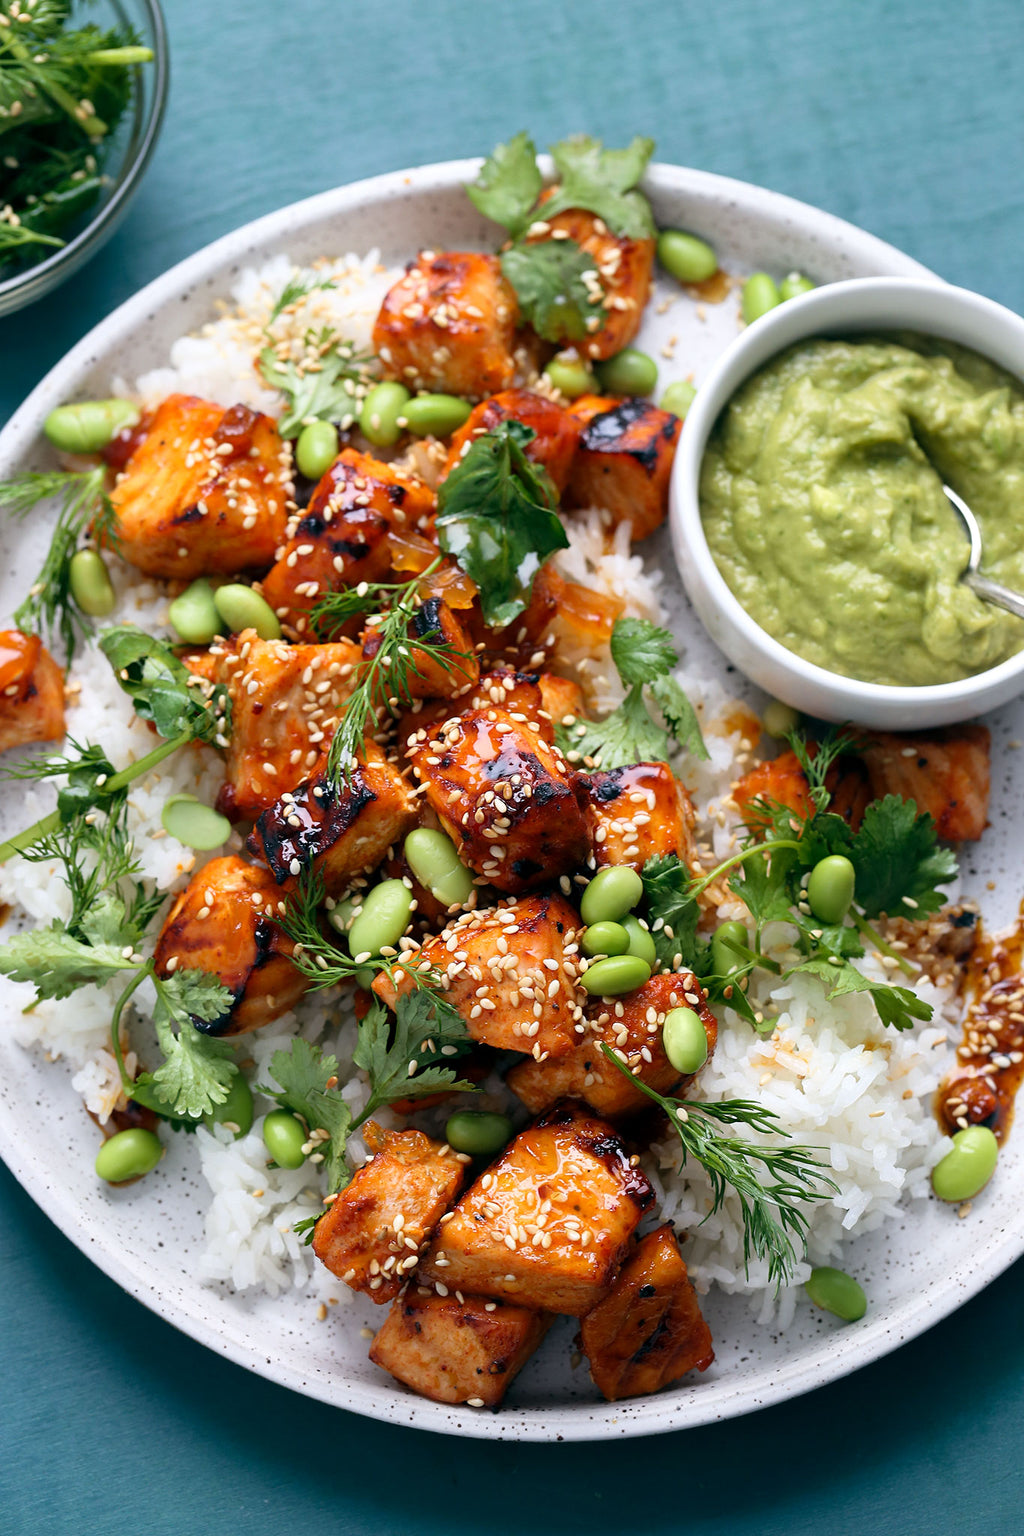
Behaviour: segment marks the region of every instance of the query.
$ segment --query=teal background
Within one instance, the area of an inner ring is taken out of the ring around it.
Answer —
[[[892,241],[949,278],[1024,310],[1021,56],[1024,16],[1020,0],[729,1],[718,7],[662,0],[632,7],[620,0],[512,0],[501,7],[463,0],[286,0],[165,0],[173,52],[171,100],[161,146],[127,221],[107,249],[59,293],[0,325],[0,423],[67,347],[146,280],[237,224],[309,193],[388,169],[481,152],[523,125],[542,143],[583,128],[617,144],[642,131],[658,139],[658,157],[758,182],[825,207]],[[504,1446],[446,1440],[359,1419],[291,1395],[209,1354],[129,1300],[65,1240],[0,1168],[0,1531],[6,1536],[100,1536],[136,1529],[152,1536],[318,1531],[358,1536],[460,1536],[464,1533],[749,1533],[753,1536],[1015,1532],[1022,1530],[1024,1367],[1020,1264],[948,1321],[887,1359],[815,1394],[740,1421],[658,1439],[601,1446]]]

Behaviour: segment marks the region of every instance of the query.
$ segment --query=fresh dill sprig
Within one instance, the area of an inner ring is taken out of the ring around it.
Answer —
[[[276,338],[272,329],[284,313],[315,292],[329,290],[336,285],[333,277],[320,278],[297,271],[287,282],[274,304],[263,330],[265,344],[258,354],[258,368],[267,384],[284,395],[288,405],[277,426],[283,438],[296,438],[306,423],[314,419],[335,422],[344,430],[354,425],[367,390],[375,382],[374,355],[361,352],[329,324],[308,327],[301,338],[300,356],[295,357],[293,343]]]

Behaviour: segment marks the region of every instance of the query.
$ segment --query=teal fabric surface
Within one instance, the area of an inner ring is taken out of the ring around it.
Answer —
[[[610,0],[519,0],[501,7],[456,0],[351,4],[351,0],[290,0],[287,5],[166,0],[173,51],[172,95],[162,144],[126,224],[105,251],[61,292],[0,325],[0,422],[56,359],[111,308],[169,265],[241,222],[301,196],[383,170],[484,151],[523,125],[542,143],[581,128],[618,143],[641,131],[658,139],[658,157],[756,181],[828,208],[894,242],[946,276],[1024,310],[1020,63],[1024,34],[1021,0],[859,0],[730,0],[719,8],[662,0],[637,8]],[[812,1396],[727,1425],[615,1446],[502,1446],[453,1442],[358,1419],[289,1394],[209,1354],[128,1299],[77,1252],[0,1169],[0,1531],[11,1536],[102,1536],[132,1528],[154,1536],[309,1530],[383,1536],[585,1532],[647,1536],[675,1529],[719,1535],[1014,1533],[1024,1528],[1024,1344],[1020,1300],[1023,1264],[926,1336],[879,1363]]]

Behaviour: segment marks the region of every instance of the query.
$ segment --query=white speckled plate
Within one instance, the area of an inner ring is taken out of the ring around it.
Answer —
[[[96,1135],[63,1071],[0,1037],[0,1152],[23,1185],[72,1241],[128,1292],[208,1347],[303,1394],[373,1417],[450,1434],[533,1440],[585,1440],[651,1433],[723,1419],[799,1394],[887,1353],[960,1305],[1024,1252],[1024,1176],[1016,1142],[1004,1153],[997,1178],[964,1222],[934,1202],[851,1249],[849,1262],[864,1282],[872,1303],[864,1322],[850,1327],[805,1307],[782,1338],[755,1324],[743,1300],[713,1294],[705,1303],[715,1338],[717,1361],[704,1376],[647,1399],[608,1405],[598,1399],[583,1368],[569,1366],[573,1323],[564,1319],[519,1378],[500,1413],[448,1408],[415,1397],[369,1363],[358,1327],[381,1317],[367,1302],[334,1309],[327,1323],[316,1321],[314,1299],[298,1290],[272,1302],[199,1285],[193,1275],[207,1193],[197,1174],[187,1137],[169,1137],[169,1155],[146,1184],[120,1192],[99,1184],[92,1173]],[[0,435],[0,478],[47,462],[38,431],[49,408],[75,395],[107,395],[113,372],[130,377],[163,361],[174,337],[207,321],[239,270],[283,250],[299,263],[323,254],[380,247],[386,263],[404,262],[420,246],[493,246],[495,230],[477,215],[460,189],[477,167],[466,161],[389,175],[297,203],[225,237],[155,281],[96,328],[41,383]],[[694,171],[664,166],[652,169],[647,184],[659,223],[700,231],[714,244],[727,271],[802,269],[821,282],[868,275],[924,275],[922,267],[887,244],[820,211],[754,187]],[[993,920],[1006,921],[1015,907],[1023,814],[1011,786],[1010,737],[1024,737],[1022,710],[1016,705],[992,718],[996,742],[992,829],[964,861],[965,886],[981,896]],[[663,383],[693,372],[698,381],[737,328],[735,299],[702,309],[684,296],[661,316],[651,304],[640,343],[661,362]],[[725,669],[676,585],[675,626],[692,663]],[[41,537],[0,529],[0,564],[7,571],[35,571],[37,551],[18,541]],[[0,613],[9,614],[21,594],[16,576],[0,582]],[[644,548],[670,572],[668,543],[655,540]],[[674,360],[664,362],[660,349],[676,337]]]

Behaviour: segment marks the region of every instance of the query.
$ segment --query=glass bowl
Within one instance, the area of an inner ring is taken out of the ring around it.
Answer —
[[[167,99],[169,68],[166,29],[158,0],[99,0],[88,7],[88,20],[104,27],[118,25],[133,28],[142,44],[154,50],[152,62],[132,67],[133,95],[102,166],[108,184],[95,204],[71,230],[67,243],[39,261],[0,281],[0,316],[10,314],[42,297],[79,269],[113,235],[143,177],[159,135]]]

